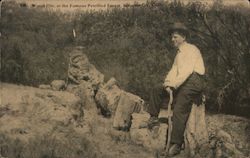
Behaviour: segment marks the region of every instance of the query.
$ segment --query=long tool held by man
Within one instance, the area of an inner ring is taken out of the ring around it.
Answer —
[[[169,150],[171,140],[172,126],[172,114],[171,107],[173,100],[173,93],[171,90],[169,94],[170,96],[170,97],[168,105],[168,135],[166,148],[166,152],[170,151]]]

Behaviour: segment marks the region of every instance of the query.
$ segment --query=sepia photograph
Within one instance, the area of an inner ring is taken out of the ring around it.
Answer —
[[[0,7],[0,150],[0,158],[250,158],[250,0],[245,0],[0,0]]]

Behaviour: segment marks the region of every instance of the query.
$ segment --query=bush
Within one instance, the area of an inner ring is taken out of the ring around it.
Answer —
[[[84,158],[82,157],[95,158],[99,154],[101,154],[94,150],[94,145],[90,141],[83,137],[73,137],[67,140],[67,142],[63,142],[63,140],[49,135],[39,136],[36,137],[31,139],[27,142],[21,140],[17,138],[15,139],[9,137],[3,134],[0,134],[0,156],[11,158],[57,158],[61,157],[70,158],[74,157],[75,158]]]
[[[31,85],[36,85],[42,83],[47,83],[54,79],[65,79],[67,74],[67,55],[64,51],[65,47],[71,45],[73,41],[71,36],[72,28],[70,23],[65,21],[58,15],[54,13],[42,12],[25,8],[19,8],[17,4],[5,2],[2,7],[1,30],[2,30],[1,47],[1,81]]]

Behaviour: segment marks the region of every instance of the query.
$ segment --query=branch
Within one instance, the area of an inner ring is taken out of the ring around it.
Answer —
[[[218,111],[219,113],[221,111],[224,98],[225,98],[226,90],[234,83],[235,79],[233,78],[232,78],[229,83],[226,84],[219,92],[217,98],[217,102],[219,106]]]

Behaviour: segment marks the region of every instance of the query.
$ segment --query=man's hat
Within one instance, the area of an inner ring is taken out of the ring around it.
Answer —
[[[177,22],[173,24],[168,31],[169,36],[170,35],[174,32],[178,32],[185,35],[187,38],[189,36],[189,32],[187,28],[184,24],[180,22]]]

